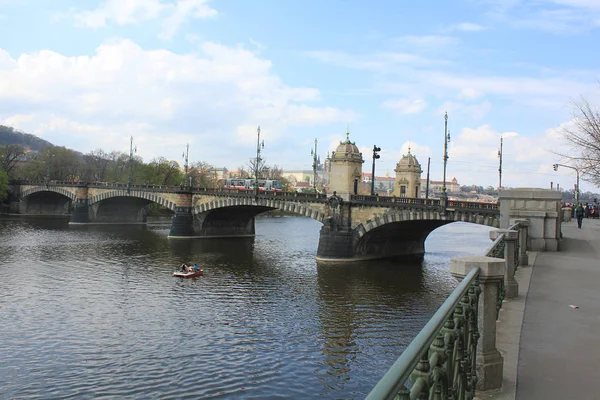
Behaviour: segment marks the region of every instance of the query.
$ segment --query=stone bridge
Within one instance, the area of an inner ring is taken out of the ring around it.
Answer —
[[[276,209],[312,218],[322,223],[317,259],[323,261],[341,261],[423,255],[425,240],[432,231],[441,226],[457,220],[499,228],[499,208],[497,204],[373,196],[351,195],[347,201],[340,197],[317,194],[289,193],[255,194],[244,192],[183,187],[169,187],[145,185],[105,185],[89,183],[55,182],[44,183],[20,181],[11,183],[12,195],[11,210],[23,214],[59,214],[70,215],[72,223],[146,223],[146,206],[152,203],[159,204],[173,212],[169,238],[247,237],[255,235],[255,218],[257,214]]]

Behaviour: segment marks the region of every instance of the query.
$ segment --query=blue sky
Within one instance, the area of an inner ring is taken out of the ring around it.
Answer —
[[[409,146],[425,169],[431,156],[431,179],[441,180],[445,111],[450,132],[448,175],[463,184],[498,186],[498,141],[504,136],[503,186],[549,187],[550,181],[571,188],[575,180],[571,170],[552,171],[552,163],[563,161],[551,152],[566,149],[560,137],[560,128],[571,123],[571,101],[583,96],[600,105],[599,66],[600,0],[476,0],[404,2],[395,1],[173,0],[0,0],[0,122],[85,153],[98,148],[128,152],[130,135],[145,161],[160,156],[179,161],[186,143],[190,143],[190,159],[233,169],[246,165],[256,150],[256,129],[259,124],[265,143],[263,158],[286,169],[310,169],[313,141],[317,137],[322,160],[342,140],[349,125],[350,137],[363,150],[363,171],[370,172],[372,145],[383,147],[376,175],[390,174]],[[582,190],[595,190],[591,185],[583,184]]]

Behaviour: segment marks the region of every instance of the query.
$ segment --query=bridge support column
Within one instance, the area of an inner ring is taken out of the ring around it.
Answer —
[[[354,230],[338,230],[329,226],[324,225],[320,231],[320,236],[316,260],[323,261],[331,260],[332,261],[344,259],[350,259],[354,257],[355,251]]]
[[[316,257],[318,261],[334,261],[349,260],[355,257],[356,252],[357,242],[354,229],[350,229],[351,213],[351,204],[345,201],[340,197],[335,194],[328,200],[329,212],[329,216],[323,221],[324,223],[320,231],[320,238]]]
[[[475,257],[458,257],[450,260],[450,273],[461,281],[467,275],[470,270],[476,267],[480,268],[479,279],[482,291],[479,298],[478,315],[478,328],[480,336],[477,345],[476,365],[477,375],[477,390],[499,389],[502,385],[503,377],[503,358],[496,346],[496,325],[498,305],[499,286],[504,274],[504,261],[496,258],[473,256]]]
[[[171,238],[185,238],[194,236],[194,220],[192,212],[192,192],[181,192],[177,194],[177,204],[175,208],[175,214],[172,218],[170,231],[168,237]]]
[[[74,212],[72,214],[70,223],[88,223],[89,221],[88,193],[88,186],[78,187],[77,191],[77,195]]]
[[[518,297],[518,283],[515,278],[515,269],[517,258],[516,248],[518,237],[518,232],[513,230],[501,229],[489,231],[490,239],[494,241],[501,235],[504,235],[505,245],[504,251],[505,267],[504,281],[506,298],[514,298]]]

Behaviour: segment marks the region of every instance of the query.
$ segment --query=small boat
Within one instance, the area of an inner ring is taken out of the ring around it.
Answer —
[[[173,274],[174,277],[190,278],[194,278],[200,276],[202,276],[204,273],[205,272],[201,269],[196,272],[181,272],[175,271]]]

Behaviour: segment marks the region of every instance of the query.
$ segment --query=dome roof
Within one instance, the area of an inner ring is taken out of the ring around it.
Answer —
[[[354,160],[363,162],[362,155],[359,150],[355,143],[349,140],[349,132],[346,132],[347,137],[346,141],[341,142],[336,149],[336,151],[332,153],[332,160]]]
[[[408,153],[408,154],[402,156],[402,157],[398,164],[396,169],[400,169],[405,170],[409,169],[412,170],[421,170],[421,166],[417,159],[416,158],[410,151],[410,147],[409,146]]]

